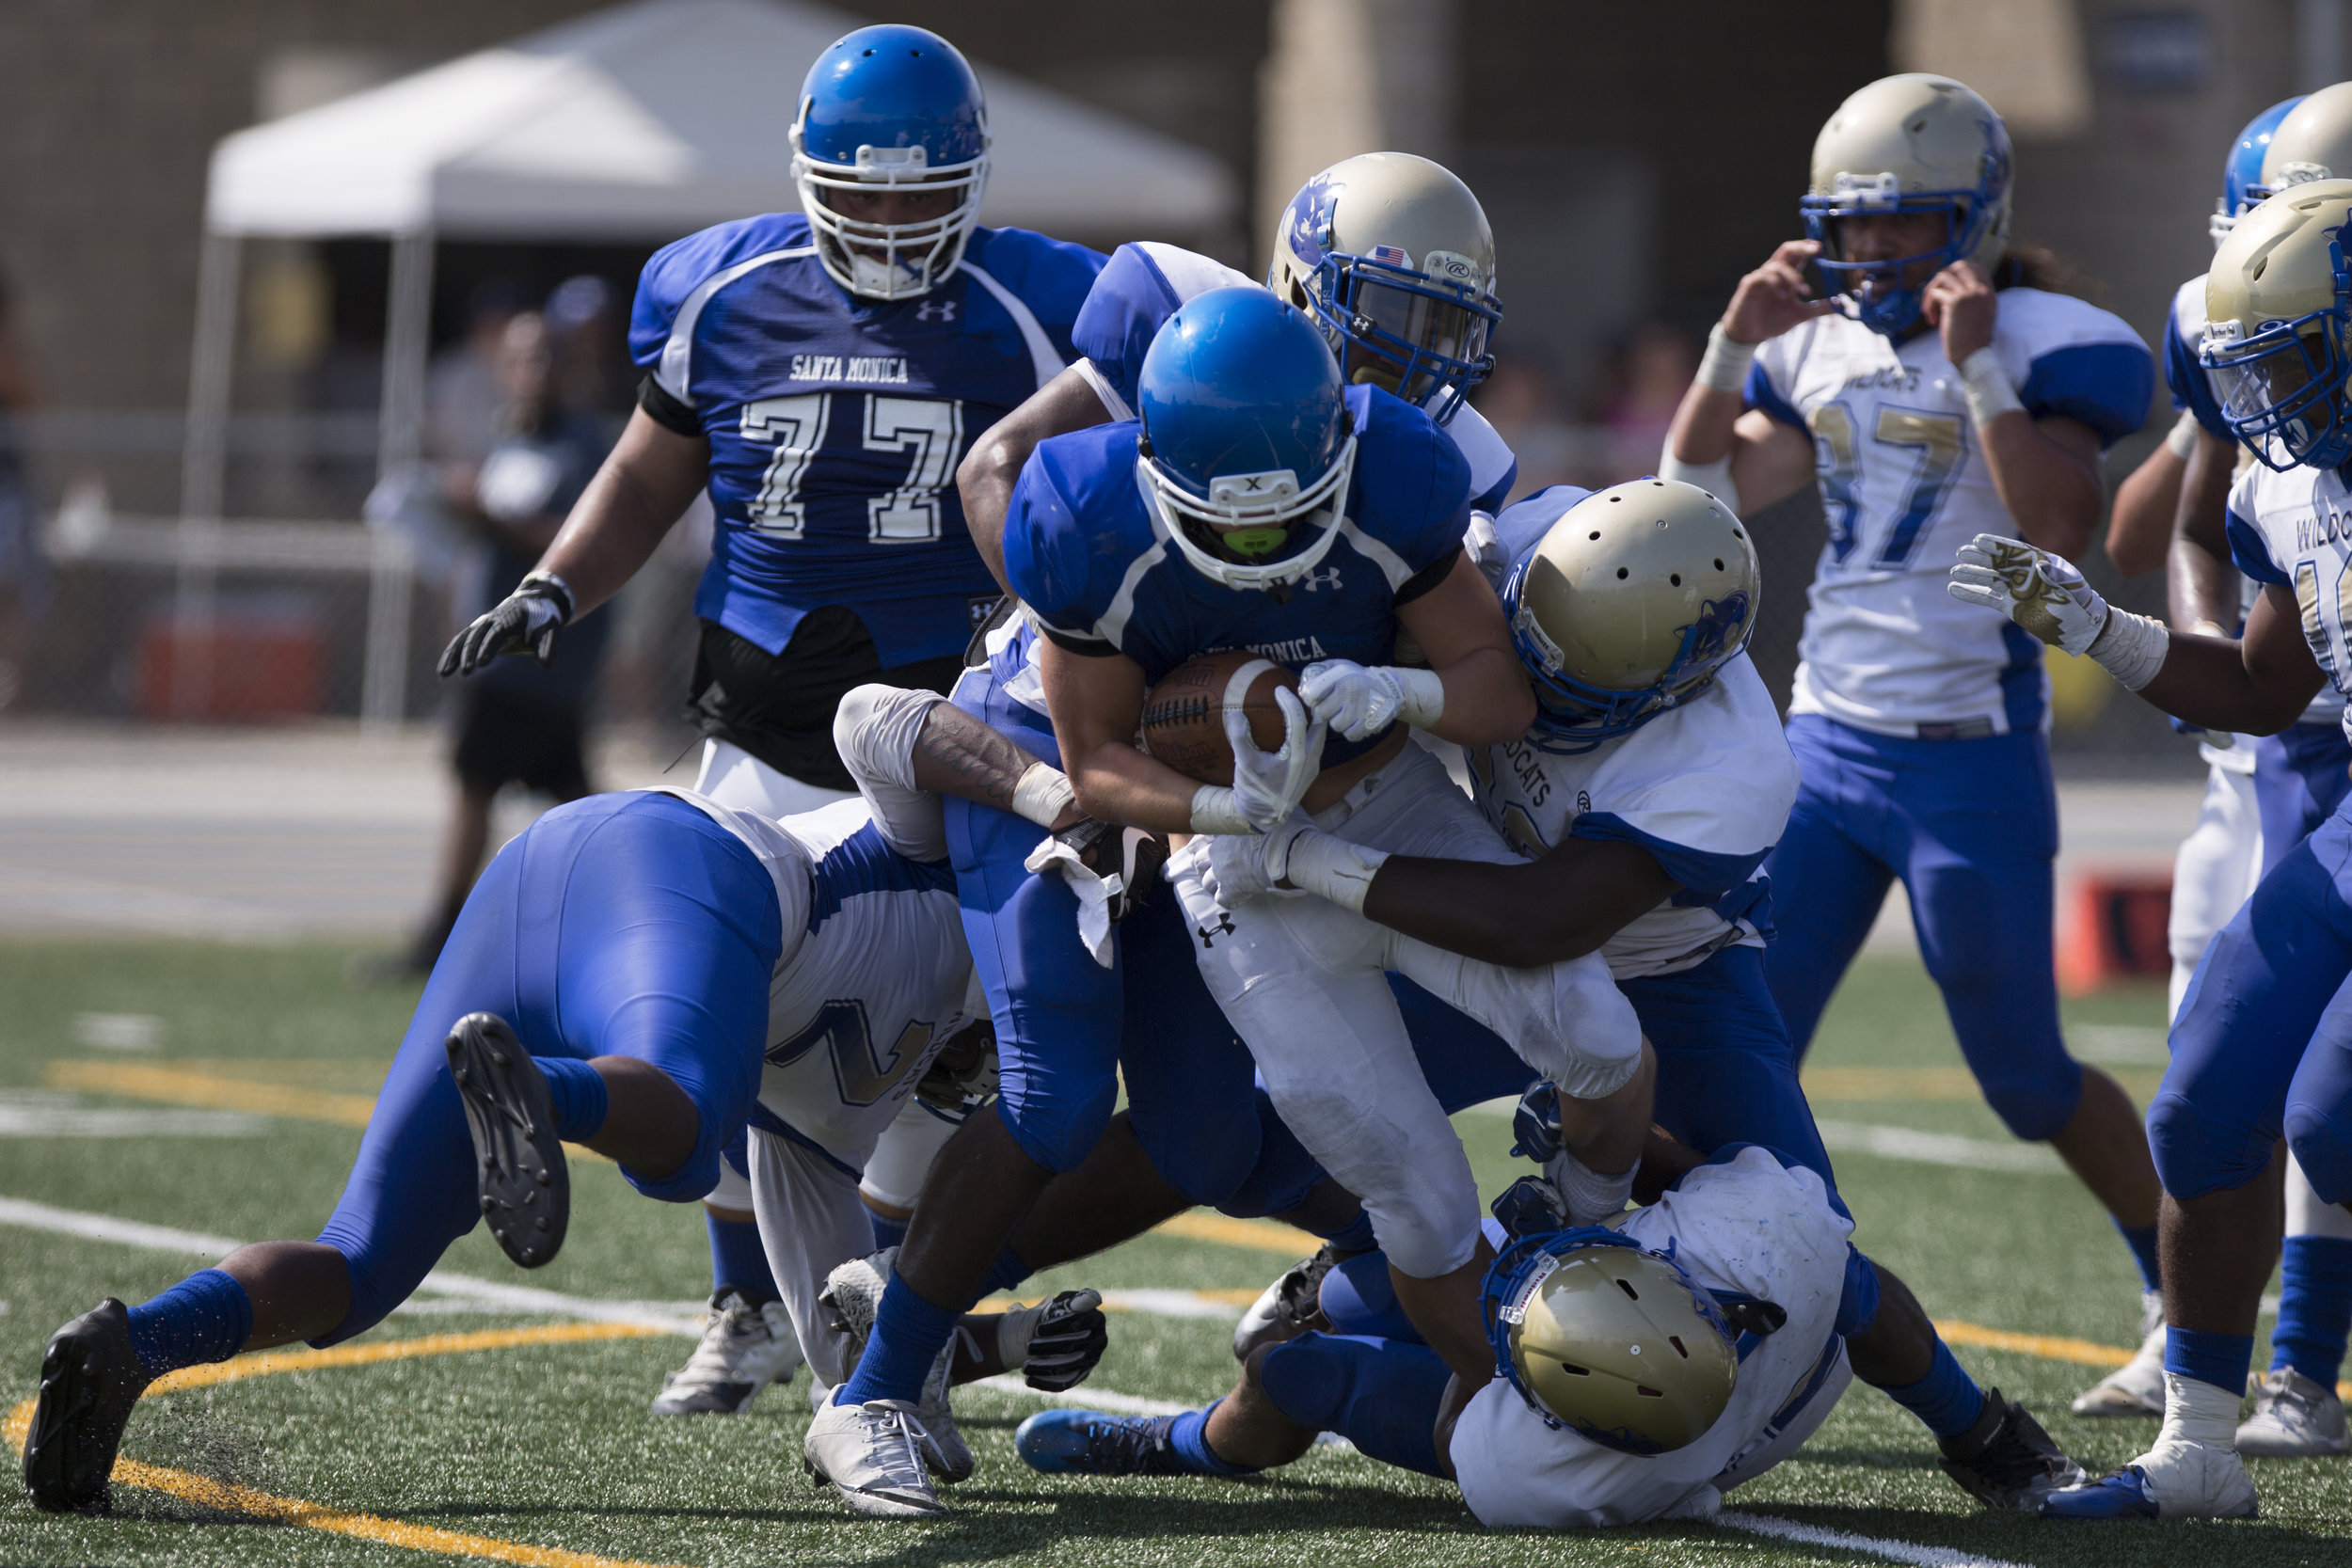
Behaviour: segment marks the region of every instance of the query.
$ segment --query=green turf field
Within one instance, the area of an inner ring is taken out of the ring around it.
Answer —
[[[598,1337],[452,1351],[246,1378],[146,1401],[124,1448],[164,1489],[119,1486],[114,1518],[61,1520],[35,1513],[12,1481],[0,1501],[0,1564],[581,1562],[583,1554],[634,1564],[969,1563],[1019,1558],[1089,1565],[1199,1562],[1767,1564],[1888,1560],[1883,1555],[1791,1544],[1726,1528],[1684,1526],[1560,1538],[1480,1532],[1447,1487],[1333,1449],[1253,1483],[1049,1481],[1019,1465],[1010,1433],[1039,1401],[980,1388],[958,1397],[981,1468],[951,1496],[953,1518],[912,1527],[851,1522],[804,1483],[798,1460],[806,1385],[767,1394],[748,1418],[657,1419],[644,1406],[691,1344],[678,1337]],[[412,992],[347,990],[341,949],[65,943],[0,945],[0,1199],[243,1240],[312,1236],[336,1198],[364,1102],[405,1022]],[[2066,1527],[1982,1513],[1938,1472],[1926,1433],[1881,1395],[1858,1385],[1802,1455],[1732,1498],[1747,1513],[1868,1537],[1917,1562],[2352,1564],[2352,1469],[2343,1461],[2257,1464],[2262,1523]],[[1987,1329],[2127,1347],[2136,1332],[2137,1288],[2124,1248],[2089,1197],[2066,1176],[1891,1159],[1849,1149],[1836,1158],[1864,1246],[1905,1275],[1935,1316]],[[1878,959],[1860,966],[1828,1016],[1810,1078],[1819,1116],[1851,1139],[1892,1127],[2012,1147],[1965,1082],[1935,996],[1914,963]],[[584,1297],[678,1303],[708,1289],[699,1212],[637,1198],[608,1165],[579,1168],[571,1238],[555,1264],[524,1276],[478,1232],[446,1260],[452,1271]],[[192,1256],[0,1224],[0,1413],[30,1396],[46,1335],[106,1293],[137,1302],[200,1264]],[[1094,1386],[1145,1399],[1205,1401],[1233,1373],[1225,1322],[1120,1312]],[[1287,1261],[1265,1248],[1156,1235],[1040,1284],[1253,1291]],[[2153,1422],[2074,1422],[2062,1413],[2097,1367],[1962,1343],[1963,1361],[2039,1413],[2060,1441],[2094,1468],[2128,1460],[2153,1433]],[[2070,1028],[2144,1100],[2160,1059],[2161,995],[2137,991],[2069,1006]],[[397,1313],[359,1344],[549,1328],[562,1317],[485,1313],[444,1298],[431,1313]],[[1512,1178],[1506,1122],[1473,1112],[1461,1124],[1490,1192]],[[191,1119],[130,1135],[100,1116],[61,1123],[65,1111],[165,1111]],[[242,1105],[275,1113],[230,1137],[207,1118]],[[192,1502],[193,1477],[246,1488]],[[139,1026],[91,1014],[160,1019],[143,1051]]]

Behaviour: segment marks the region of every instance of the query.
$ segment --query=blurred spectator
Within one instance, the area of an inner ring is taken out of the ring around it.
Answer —
[[[39,521],[15,419],[37,408],[40,401],[35,376],[15,328],[12,302],[4,282],[0,284],[0,712],[16,705],[24,696],[34,642],[50,608],[51,572],[39,537]]]
[[[595,611],[564,629],[548,668],[527,657],[504,657],[456,686],[453,762],[457,790],[445,834],[435,909],[408,950],[389,966],[393,972],[424,973],[431,968],[485,860],[495,797],[510,783],[563,802],[593,792],[585,766],[583,719],[611,617]],[[442,467],[446,504],[477,537],[476,563],[456,610],[461,624],[501,599],[532,566],[599,466],[607,447],[594,423],[563,410],[555,396],[553,344],[544,317],[525,312],[510,318],[501,333],[494,362],[495,383],[504,401],[478,463],[457,459]]]
[[[427,379],[425,445],[427,456],[439,460],[480,462],[499,436],[501,413],[508,401],[501,387],[498,368],[506,326],[524,309],[524,294],[510,279],[496,277],[477,286],[469,298],[466,336],[435,356]]]
[[[1519,467],[1514,499],[1573,478],[1577,434],[1565,420],[1554,378],[1540,361],[1521,355],[1499,354],[1494,371],[1476,388],[1471,401],[1511,448]]]
[[[1689,333],[1673,323],[1655,321],[1639,327],[1616,356],[1595,420],[1608,435],[1608,448],[1604,471],[1585,482],[1597,487],[1654,473],[1675,412],[1695,374],[1700,351]]]
[[[580,275],[562,282],[548,298],[546,313],[554,346],[556,398],[565,412],[608,424],[614,439],[634,405],[635,372],[628,354],[623,297],[611,282],[598,276]]]

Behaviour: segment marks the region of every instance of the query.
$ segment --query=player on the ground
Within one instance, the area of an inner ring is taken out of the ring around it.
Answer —
[[[2297,722],[2277,736],[2207,736],[2201,751],[2211,769],[2198,825],[2176,860],[2169,935],[2172,958],[2169,1016],[2177,1017],[2190,978],[2217,931],[2243,905],[2264,871],[2326,819],[2352,784],[2352,747],[2342,731],[2343,698],[2325,688]],[[2247,581],[2233,562],[2225,531],[2228,489],[2242,451],[2224,422],[2210,377],[2196,360],[2206,319],[2202,274],[2181,285],[2168,317],[2163,358],[2182,422],[2119,494],[2107,542],[2109,558],[2129,576],[2169,562],[2170,624],[2188,631],[2233,636],[2242,625]],[[2292,1155],[2286,1163],[2286,1224],[2279,1318],[2270,1363],[2237,1440],[2242,1454],[2272,1458],[2343,1453],[2352,1447],[2336,1385],[2352,1323],[2352,1214],[2319,1200]],[[2311,97],[2285,101],[2250,121],[2232,148],[2217,210],[2209,224],[2217,246],[2237,219],[2279,185],[2352,166],[2352,85],[2339,84]],[[2162,1415],[2164,1336],[2158,1323],[2132,1361],[2076,1400],[2077,1415]],[[2169,450],[2185,430],[2194,439],[2184,462]],[[2129,494],[2144,475],[2153,481],[2146,498]],[[2278,170],[2265,177],[2276,136]]]
[[[1789,242],[1741,281],[1677,416],[1661,472],[1700,484],[1749,515],[1810,482],[1818,484],[1830,531],[1813,582],[1788,728],[1802,781],[1791,819],[1769,863],[1780,931],[1764,960],[1772,995],[1801,1056],[1895,880],[1905,884],[1925,965],[1939,986],[1963,1053],[1994,1111],[2017,1137],[2048,1141],[2113,1215],[2151,1291],[2159,1280],[2154,1225],[2158,1190],[2135,1107],[2113,1078],[2071,1057],[2059,1032],[2052,953],[2056,804],[2047,754],[2047,686],[2039,643],[1960,611],[1940,587],[1947,550],[1979,531],[2010,534],[2079,554],[2106,501],[2100,452],[2144,420],[2153,381],[2151,356],[2126,324],[2107,312],[2035,284],[2043,262],[2010,246],[2010,149],[2005,127],[1985,101],[1956,81],[1916,73],[1885,78],[1856,92],[1831,117],[1815,145],[1804,241]],[[1833,297],[1815,298],[1806,267],[1825,277]]]
[[[107,1476],[132,1407],[151,1380],[178,1368],[299,1340],[332,1345],[365,1332],[408,1296],[449,1246],[486,1216],[509,1257],[536,1267],[561,1247],[569,1207],[564,1139],[617,1160],[627,1180],[647,1196],[686,1203],[709,1189],[720,1148],[751,1117],[757,1195],[787,1305],[823,1375],[842,1375],[816,1298],[829,1270],[873,1244],[854,1186],[860,1158],[956,1033],[987,1027],[960,1012],[970,972],[948,871],[898,855],[853,804],[776,823],[679,790],[609,794],[556,808],[501,850],[477,885],[427,985],[372,1117],[340,1204],[316,1241],[250,1244],[133,1309],[110,1299],[50,1340],[24,1463],[34,1502],[53,1512],[104,1506]],[[1100,1322],[1083,1292],[1005,1332],[986,1320],[967,1376],[1012,1364],[1026,1334],[1052,1347],[1050,1377],[1074,1381],[1099,1352]],[[996,736],[984,759],[1028,764]],[[884,1418],[919,1431],[914,1404]]]
[[[1645,480],[1595,494],[1559,485],[1472,525],[1469,547],[1499,591],[1538,701],[1536,723],[1522,739],[1469,752],[1475,802],[1527,861],[1506,864],[1358,852],[1296,819],[1258,839],[1215,838],[1202,847],[1221,895],[1245,902],[1285,879],[1436,945],[1483,960],[1524,965],[1600,953],[1658,1053],[1657,1123],[1703,1153],[1737,1143],[1769,1143],[1835,1182],[1762,972],[1772,893],[1760,866],[1785,825],[1798,780],[1775,709],[1745,652],[1761,587],[1746,530],[1706,492],[1674,481]],[[2026,1411],[1977,1387],[1895,1277],[1856,1256],[1856,1370],[1921,1418],[1937,1436],[1946,1469],[1990,1507],[2033,1507],[2046,1491],[2080,1478]],[[1432,1088],[1446,1112],[1530,1089],[1530,1075],[1486,1030],[1400,985],[1407,1021]],[[1253,1211],[1294,1216],[1324,1174],[1270,1128],[1246,1195]],[[1359,1231],[1343,1205],[1308,1227],[1329,1236]],[[1522,1148],[1549,1144],[1541,1125],[1521,1128]],[[1897,1309],[1877,1311],[1882,1275]],[[1311,1303],[1311,1278],[1289,1291]]]
[[[1245,1476],[1297,1460],[1323,1431],[1340,1433],[1375,1460],[1456,1481],[1471,1513],[1488,1528],[1575,1528],[1709,1516],[1730,1488],[1755,1479],[1795,1451],[1829,1416],[1852,1376],[1837,1328],[1851,1225],[1812,1168],[1759,1146],[1742,1145],[1692,1168],[1655,1202],[1604,1227],[1539,1230],[1514,1239],[1490,1219],[1485,1236],[1499,1251],[1481,1287],[1495,1377],[1477,1381],[1457,1375],[1394,1310],[1337,1314],[1329,1326],[1254,1352],[1232,1392],[1201,1410],[1148,1419],[1064,1408],[1029,1418],[1016,1433],[1021,1456],[1043,1473]],[[1356,1301],[1378,1301],[1376,1277]]]
[[[2339,998],[2352,964],[2342,868],[2352,850],[2352,823],[2343,806],[2280,858],[2208,949],[2170,1033],[2171,1060],[2147,1119],[2163,1189],[2166,1308],[2164,1426],[2151,1450],[2103,1481],[2053,1496],[2045,1515],[2252,1517],[2257,1498],[2235,1446],[2260,1299],[2280,1243],[2273,1154],[2282,1135],[2323,1202],[2352,1201],[2352,1040]],[[2226,528],[2237,565],[2264,587],[2237,641],[2178,631],[2106,605],[2062,558],[2018,542],[1979,535],[1950,571],[1953,598],[2000,610],[2035,638],[2090,657],[2160,709],[2206,729],[2273,735],[2292,724],[2325,681],[2346,691],[2345,606],[2336,590],[2352,549],[2341,521],[2352,499],[2341,467],[2352,455],[2352,275],[2342,242],[2352,218],[2352,180],[2290,185],[2241,219],[2214,258],[2200,361],[2213,375],[2223,420],[2258,461],[2232,486]]]
[[[1264,279],[1266,288],[1311,315],[1340,360],[1348,384],[1378,386],[1429,411],[1470,465],[1472,507],[1499,511],[1517,481],[1517,460],[1492,426],[1464,399],[1492,368],[1491,336],[1503,312],[1493,292],[1496,263],[1490,227],[1473,193],[1443,166],[1410,154],[1377,151],[1343,160],[1308,180],[1287,206]],[[1107,421],[1130,419],[1143,359],[1162,325],[1185,302],[1213,289],[1247,285],[1250,278],[1208,258],[1158,241],[1119,246],[1095,281],[1072,333],[1080,359],[974,446],[958,477],[975,543],[1003,579],[1001,530],[1021,470],[1038,441]]]
[[[707,736],[696,790],[737,808],[776,817],[847,798],[852,784],[832,742],[832,720],[843,693],[871,678],[946,691],[993,583],[973,548],[952,477],[963,453],[997,420],[1056,377],[1072,356],[1071,326],[1104,258],[1082,247],[977,223],[989,169],[986,103],[975,73],[951,43],[917,27],[860,27],[821,55],[800,89],[792,164],[803,210],[725,223],[666,246],[645,267],[629,332],[644,377],[638,412],[553,545],[510,597],[459,636],[442,666],[469,673],[500,652],[541,645],[628,581],[698,492],[707,487],[719,520],[712,561],[695,599],[704,630],[688,711]],[[763,1307],[777,1298],[750,1220],[746,1180],[723,1161],[708,1215],[716,1285],[711,1336],[655,1402],[656,1412],[737,1411],[799,1358]],[[950,1126],[917,1106],[884,1141],[869,1172],[869,1206],[896,1224]]]

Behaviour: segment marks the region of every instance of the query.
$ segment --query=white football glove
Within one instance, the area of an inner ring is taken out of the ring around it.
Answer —
[[[1322,720],[1310,720],[1308,709],[1292,690],[1278,688],[1275,696],[1285,721],[1285,741],[1278,751],[1270,753],[1259,750],[1250,732],[1248,716],[1239,708],[1227,708],[1223,717],[1234,761],[1233,804],[1253,832],[1264,833],[1292,815],[1319,774],[1321,755],[1328,731]]]
[[[1277,887],[1286,875],[1286,863],[1292,844],[1303,835],[1316,831],[1304,816],[1294,816],[1262,834],[1220,834],[1204,836],[1199,874],[1202,888],[1223,908],[1232,910],[1263,895],[1300,896],[1298,890]]]
[[[1367,667],[1343,658],[1311,663],[1303,673],[1298,691],[1311,712],[1350,741],[1364,741],[1400,720],[1423,728],[1436,721],[1443,708],[1443,683],[1433,672],[1388,666]]]
[[[2111,610],[2103,597],[2088,586],[2078,569],[2063,558],[2016,540],[1981,532],[1958,550],[1958,562],[1950,568],[1947,591],[1955,599],[1998,611],[2042,641],[2074,656],[2086,655],[2106,626]]]

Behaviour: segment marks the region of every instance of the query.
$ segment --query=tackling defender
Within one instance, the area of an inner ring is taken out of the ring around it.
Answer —
[[[1801,1056],[1896,879],[1905,884],[1924,963],[1939,987],[1963,1055],[1994,1111],[2017,1137],[2049,1142],[2110,1212],[2137,1262],[2151,1316],[2159,1276],[2154,1227],[2158,1188],[2133,1103],[2111,1077],[2074,1060],[2060,1037],[2052,952],[2056,808],[2046,747],[2047,683],[2038,642],[1955,608],[1939,587],[1947,550],[1974,533],[2013,531],[2060,551],[2080,551],[2098,523],[2105,498],[2100,451],[2143,422],[2153,382],[2152,357],[2126,324],[2104,310],[2034,285],[2037,265],[2010,253],[2010,146],[1997,114],[1960,82],[1918,74],[1888,77],[1852,94],[1820,133],[1803,213],[1810,238],[1784,245],[1739,287],[1677,415],[1661,473],[1702,485],[1745,515],[1816,482],[1830,527],[1813,583],[1787,731],[1802,781],[1789,826],[1767,863],[1782,922],[1764,961],[1772,997]],[[1814,298],[1806,267],[1825,277],[1834,297]]]
[[[2344,804],[2280,857],[2206,952],[2170,1034],[2171,1059],[2147,1121],[2162,1180],[2167,1327],[2164,1425],[2152,1449],[2102,1481],[2054,1496],[2042,1512],[2058,1517],[2253,1517],[2257,1496],[2234,1446],[2260,1300],[2280,1239],[2273,1154],[2282,1135],[2323,1202],[2352,1201],[2352,1051],[2339,995],[2352,967],[2342,868],[2352,852],[2352,821]],[[1949,571],[1954,599],[1999,610],[2037,639],[2091,657],[2162,711],[2209,729],[2273,735],[2293,723],[2326,680],[2347,692],[2346,607],[2335,587],[2352,563],[2342,519],[2352,499],[2341,467],[2352,455],[2352,275],[2343,239],[2352,221],[2352,180],[2293,184],[2239,220],[2217,254],[2208,278],[2201,365],[2213,375],[2224,421],[2257,461],[2231,488],[2226,529],[2237,565],[2264,587],[2237,641],[2178,631],[2106,605],[2062,558],[2026,545],[1980,534]]]
[[[1104,260],[1098,253],[1025,231],[977,225],[990,166],[986,104],[977,76],[954,46],[919,27],[860,27],[823,52],[800,88],[791,166],[803,210],[725,223],[666,246],[644,270],[630,327],[631,353],[645,374],[637,413],[561,534],[512,595],[453,641],[442,670],[469,672],[501,651],[539,648],[632,577],[697,492],[708,488],[719,522],[712,561],[695,599],[703,635],[688,711],[707,737],[696,790],[771,818],[847,798],[853,784],[831,739],[838,701],[871,678],[946,691],[994,586],[970,542],[952,478],[961,455],[997,420],[1063,372],[1076,313]],[[655,1412],[740,1411],[771,1378],[788,1375],[799,1353],[763,1307],[778,1294],[761,1261],[745,1178],[725,1163],[708,1206],[716,1312],[705,1345],[655,1402]],[[879,1220],[902,1225],[915,1187],[952,1126],[913,1101],[868,1168],[865,1190]]]

